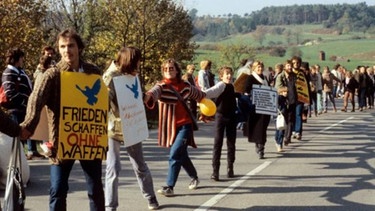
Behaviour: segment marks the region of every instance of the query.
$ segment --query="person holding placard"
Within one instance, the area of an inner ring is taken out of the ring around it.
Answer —
[[[105,186],[105,202],[106,210],[116,210],[118,206],[118,179],[121,169],[120,147],[123,142],[127,141],[125,135],[122,130],[121,125],[120,110],[113,78],[119,76],[129,75],[137,78],[141,57],[141,51],[134,47],[123,47],[118,52],[116,60],[112,62],[110,66],[103,75],[104,82],[108,88],[109,92],[110,107],[109,124],[108,153],[107,151]],[[159,205],[155,195],[152,176],[150,171],[144,159],[142,146],[142,142],[126,147],[127,152],[144,198],[148,199],[148,208],[151,210],[158,209]]]
[[[189,189],[196,189],[199,183],[197,172],[188,154],[187,146],[197,147],[194,140],[193,131],[193,122],[194,120],[187,107],[183,105],[187,99],[192,99],[199,102],[205,97],[205,93],[201,91],[187,82],[182,80],[181,76],[182,71],[178,63],[173,59],[167,59],[162,63],[161,68],[163,80],[148,91],[146,93],[144,99],[146,106],[152,109],[158,101],[159,111],[159,128],[158,143],[160,146],[170,148],[168,173],[165,186],[157,192],[166,196],[174,196],[174,189],[181,167],[184,168],[190,178],[192,179],[189,185]]]
[[[275,88],[287,87],[288,92],[287,94],[288,106],[286,110],[286,114],[285,117],[287,123],[287,127],[285,130],[283,142],[284,145],[287,146],[291,143],[292,133],[294,128],[295,122],[295,113],[297,101],[297,90],[296,85],[297,77],[293,71],[292,68],[292,64],[291,60],[287,60],[284,64],[284,70],[280,73],[276,79]]]
[[[310,98],[309,94],[310,86],[309,84],[310,80],[308,76],[303,70],[301,67],[302,63],[302,61],[301,57],[295,56],[293,56],[291,60],[292,62],[292,69],[296,76],[297,80],[296,79],[297,100],[295,114],[295,119],[293,133],[292,137],[298,140],[302,140],[303,126],[303,117],[304,105],[310,105]]]
[[[63,95],[61,87],[63,85],[61,81],[63,73],[70,73],[77,72],[84,73],[81,77],[87,77],[96,75],[100,78],[101,72],[97,66],[84,62],[81,57],[84,48],[84,44],[81,37],[72,29],[66,29],[58,34],[56,43],[62,59],[57,63],[55,67],[47,69],[36,82],[33,92],[31,93],[27,107],[27,114],[24,121],[21,125],[25,127],[32,134],[37,126],[42,109],[46,106],[48,110],[49,130],[50,138],[49,142],[51,145],[47,154],[52,164],[50,170],[50,187],[49,210],[54,211],[63,211],[67,210],[67,196],[69,188],[68,184],[70,173],[76,159],[63,159],[58,156],[58,147],[61,147],[63,131],[59,130],[60,126],[60,113],[61,99]],[[93,159],[91,160],[79,160],[85,176],[89,200],[90,211],[104,211],[104,192],[102,182],[102,159]]]
[[[255,143],[256,149],[259,159],[264,159],[265,144],[267,140],[267,130],[270,120],[270,115],[262,114],[257,114],[255,110],[250,112],[249,117],[247,122],[248,132],[248,141]],[[253,85],[263,85],[268,86],[268,82],[265,75],[263,75],[264,65],[262,61],[254,61],[252,65],[252,74],[247,78],[245,91],[249,96],[252,93]]]

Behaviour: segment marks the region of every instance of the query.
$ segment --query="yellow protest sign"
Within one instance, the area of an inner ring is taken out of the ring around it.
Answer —
[[[61,74],[61,94],[60,117],[60,127],[58,153],[59,158],[64,159],[76,159],[81,160],[106,159],[106,154],[108,147],[107,131],[108,115],[108,91],[100,75],[71,72],[62,71]]]
[[[310,104],[309,94],[308,87],[308,83],[304,74],[302,71],[300,71],[295,75],[297,76],[296,85],[298,100],[300,102],[302,102],[308,105]]]

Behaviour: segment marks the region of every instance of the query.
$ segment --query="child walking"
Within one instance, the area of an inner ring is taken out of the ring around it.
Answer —
[[[227,177],[230,178],[234,177],[233,165],[235,160],[235,155],[236,147],[235,149],[236,137],[236,126],[237,124],[235,112],[236,112],[236,96],[239,97],[239,93],[235,94],[233,83],[232,85],[233,70],[229,67],[225,66],[219,69],[219,76],[221,81],[212,87],[205,91],[207,98],[216,98],[216,102],[217,110],[215,117],[215,136],[214,141],[212,162],[213,172],[211,176],[211,180],[215,181],[219,181],[219,177],[220,161],[223,143],[224,136],[224,132],[226,133],[227,141]]]
[[[288,105],[288,100],[287,96],[288,92],[288,88],[284,86],[283,86],[279,88],[278,89],[278,109],[282,114],[283,115],[286,122],[288,125],[288,117],[287,119],[288,111],[287,113]],[[276,147],[278,152],[283,152],[283,143],[285,131],[285,129],[281,130],[276,129],[275,135]]]

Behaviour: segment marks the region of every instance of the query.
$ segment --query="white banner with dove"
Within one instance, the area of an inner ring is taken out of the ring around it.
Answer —
[[[138,76],[128,75],[124,75],[113,78],[119,109],[125,146],[131,146],[144,140],[148,138],[149,135],[145,109],[143,102],[143,97],[140,82]]]

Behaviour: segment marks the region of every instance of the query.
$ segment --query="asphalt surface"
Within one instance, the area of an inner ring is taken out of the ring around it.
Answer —
[[[276,210],[338,210],[375,210],[375,127],[374,123],[375,109],[367,109],[362,112],[341,112],[339,108],[336,113],[329,109],[327,113],[309,118],[304,127],[303,137],[301,141],[294,140],[281,154],[276,151],[274,139],[274,121],[270,123],[264,160],[259,160],[255,152],[254,144],[248,143],[246,138],[238,130],[236,157],[234,169],[236,178],[226,178],[226,144],[223,148],[220,181],[216,182],[209,180],[212,172],[211,162],[213,138],[213,123],[206,124],[199,123],[200,130],[195,133],[198,149],[189,148],[189,153],[198,172],[200,181],[199,188],[195,190],[188,190],[190,179],[182,169],[175,190],[175,196],[169,197],[157,195],[161,210]],[[47,160],[30,160],[31,178],[27,188],[26,210],[39,211],[48,210],[49,186],[49,164]],[[148,210],[147,201],[142,197],[129,161],[124,149],[122,156],[122,168],[119,191],[120,197],[120,204],[118,210]],[[157,147],[156,132],[152,129],[149,139],[144,141],[144,155],[153,175],[155,191],[164,185],[167,172],[168,159],[168,149]],[[89,209],[84,177],[77,161],[70,175],[70,187],[67,202],[69,211],[85,211]],[[105,170],[105,162],[103,162],[103,182]],[[338,98],[338,109],[342,101]]]

